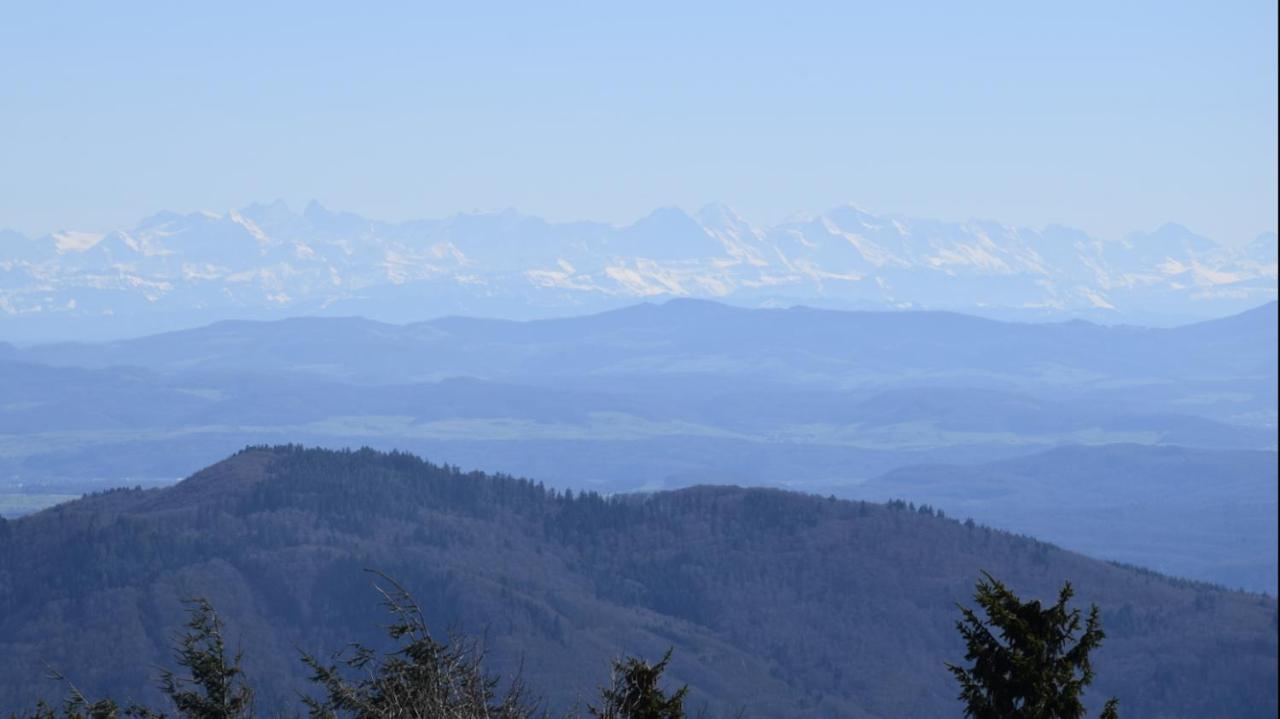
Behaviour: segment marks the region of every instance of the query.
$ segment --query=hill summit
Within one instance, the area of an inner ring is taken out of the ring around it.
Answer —
[[[154,699],[151,668],[167,661],[169,630],[182,625],[182,597],[204,595],[218,607],[245,653],[245,670],[259,685],[261,708],[292,706],[307,687],[298,652],[333,653],[352,641],[376,642],[376,598],[362,569],[371,566],[397,578],[420,599],[435,630],[453,627],[485,639],[493,667],[504,676],[518,674],[553,707],[566,707],[593,695],[609,659],[626,654],[656,656],[673,646],[669,678],[691,686],[690,702],[717,715],[890,717],[958,715],[956,688],[943,664],[964,657],[954,623],[981,570],[997,575],[1025,596],[1050,597],[1065,579],[1077,586],[1079,602],[1099,604],[1107,640],[1096,653],[1094,699],[1115,695],[1128,716],[1209,717],[1272,716],[1276,710],[1276,601],[1087,559],[1040,542],[941,517],[930,508],[845,501],[774,490],[708,486],[639,496],[558,493],[526,480],[439,467],[407,454],[278,447],[251,447],[167,489],[110,491],[0,525],[0,706],[19,708],[59,689],[39,680],[47,663],[91,693]]]

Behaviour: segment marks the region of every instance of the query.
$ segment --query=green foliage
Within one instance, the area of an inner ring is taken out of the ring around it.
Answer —
[[[122,716],[135,716],[127,711],[122,713],[116,702],[108,699],[94,701],[89,699],[74,686],[68,683],[70,688],[68,698],[64,700],[61,713],[51,705],[43,701],[39,702],[34,712],[29,715],[29,719],[117,719]],[[55,678],[66,680],[55,673]]]
[[[612,685],[601,690],[602,704],[598,708],[593,706],[589,708],[591,716],[601,719],[681,719],[685,716],[683,703],[688,690],[688,686],[682,687],[669,696],[659,687],[659,682],[670,661],[672,649],[668,650],[661,660],[654,665],[633,657],[614,662]]]
[[[1086,715],[1081,696],[1094,677],[1089,655],[1106,637],[1100,626],[1097,605],[1091,606],[1081,634],[1081,610],[1066,608],[1074,592],[1069,582],[1063,585],[1056,603],[1045,609],[1038,600],[1024,601],[986,572],[977,584],[975,599],[987,617],[983,619],[971,608],[960,607],[964,617],[955,624],[966,642],[968,667],[947,665],[960,684],[966,716],[975,719],[1080,719]],[[1100,719],[1117,719],[1116,700],[1108,700]]]
[[[138,701],[174,712],[155,677],[154,663],[172,666],[161,607],[191,592],[209,593],[229,626],[253,629],[240,633],[259,713],[300,710],[299,691],[322,694],[293,649],[300,645],[333,662],[327,651],[356,643],[386,649],[384,629],[367,620],[371,593],[361,568],[378,565],[414,589],[433,624],[485,635],[486,665],[508,677],[517,667],[551,712],[597,700],[619,636],[640,646],[678,646],[710,714],[730,715],[745,704],[758,716],[942,716],[955,707],[953,675],[924,669],[958,657],[953,601],[970,595],[975,568],[983,566],[1025,593],[1053,597],[1059,587],[1044,577],[1069,576],[1103,607],[1109,665],[1090,691],[1120,697],[1132,716],[1230,717],[1275,715],[1275,599],[1216,590],[1094,561],[995,530],[927,516],[916,508],[838,501],[773,490],[707,487],[637,496],[554,493],[534,482],[434,465],[406,454],[276,447],[248,450],[169,489],[110,492],[7,523],[9,535],[0,539],[0,712],[31,707],[48,688],[38,681],[42,662],[53,660],[90,695]],[[662,621],[637,622],[638,612]]]
[[[253,716],[253,692],[244,682],[240,653],[228,658],[223,634],[223,625],[214,608],[204,599],[197,598],[188,600],[190,618],[185,633],[176,638],[176,662],[189,673],[183,677],[171,670],[163,670],[160,676],[161,690],[173,704],[176,716],[182,719],[248,719]],[[73,684],[55,671],[52,676],[66,683],[69,688],[68,698],[63,703],[61,716],[51,705],[41,701],[31,719],[112,719],[127,717],[138,719],[164,719],[169,715],[140,705],[132,704],[122,709],[114,699],[91,700]]]
[[[242,654],[238,651],[232,659],[228,657],[222,631],[223,624],[212,606],[204,598],[188,599],[191,617],[187,625],[188,631],[178,639],[177,663],[188,671],[191,676],[181,676],[167,669],[161,673],[161,687],[163,692],[173,703],[178,715],[186,719],[239,719],[251,716],[254,692],[244,683],[241,665]],[[160,717],[164,715],[144,711],[142,717]]]
[[[481,664],[482,654],[475,643],[455,637],[447,644],[437,642],[430,635],[422,611],[414,599],[399,583],[380,574],[392,587],[376,587],[394,620],[387,628],[388,636],[402,644],[395,652],[382,655],[358,643],[328,664],[308,653],[302,659],[313,672],[312,679],[324,689],[323,699],[305,698],[310,716],[319,719],[350,717],[354,719],[412,718],[431,719],[523,719],[533,714],[532,704],[525,699],[522,684],[516,678],[501,696],[498,692],[499,679],[485,675]],[[362,676],[350,679],[344,669]]]
[[[394,620],[386,628],[387,635],[400,646],[384,654],[356,642],[328,663],[304,652],[302,660],[312,671],[312,679],[323,691],[322,698],[302,698],[312,719],[526,719],[536,715],[536,702],[529,700],[519,677],[510,681],[505,691],[499,692],[500,679],[486,674],[482,666],[483,655],[475,641],[454,636],[445,644],[432,639],[420,606],[401,584],[378,572],[391,588],[374,585]],[[223,637],[223,625],[213,607],[205,599],[191,599],[187,631],[176,639],[176,661],[190,676],[166,670],[161,673],[161,690],[172,702],[178,719],[249,719],[254,716],[253,692],[244,681],[240,653],[229,659]],[[684,719],[685,686],[669,696],[658,686],[671,657],[671,649],[655,665],[633,657],[614,662],[612,685],[601,690],[602,706],[589,708],[590,715],[599,719]],[[166,719],[167,714],[134,704],[122,710],[113,699],[93,701],[62,676],[54,674],[70,687],[61,712],[42,700],[28,719]]]

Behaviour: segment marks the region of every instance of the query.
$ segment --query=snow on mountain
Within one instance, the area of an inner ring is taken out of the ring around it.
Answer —
[[[1243,252],[1248,261],[1261,268],[1269,268],[1270,277],[1276,277],[1277,253],[1277,233],[1262,233],[1245,247]]]
[[[1191,317],[1225,314],[1276,298],[1276,235],[1268,233],[1236,252],[1173,223],[1111,243],[1059,225],[1033,231],[984,220],[956,223],[878,215],[850,205],[764,227],[753,226],[722,205],[709,205],[692,214],[663,207],[625,227],[593,222],[555,223],[509,210],[394,223],[329,210],[314,202],[298,213],[279,201],[221,213],[157,213],[134,226],[101,234],[65,230],[32,240],[12,232],[0,232],[0,317],[82,318],[197,313],[203,317],[276,311],[294,314],[336,310],[399,319],[463,312],[521,317],[606,308],[650,297],[710,297],[752,304],[809,303],[841,307],[912,307],[975,311],[1038,312],[1047,316],[1091,316],[1127,320],[1136,314]]]

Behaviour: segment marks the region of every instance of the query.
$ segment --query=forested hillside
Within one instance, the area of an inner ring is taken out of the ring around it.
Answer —
[[[1275,452],[1193,449],[1184,447],[1114,444],[1090,447],[1062,447],[1029,456],[984,463],[916,466],[894,470],[859,487],[862,498],[884,500],[900,496],[963,513],[969,517],[1060,544],[1089,555],[1126,562],[1177,576],[1201,578],[1233,588],[1242,588],[1277,595],[1277,456]],[[1141,532],[1117,531],[1126,525],[1141,527]]]
[[[1222,590],[1099,562],[1036,541],[963,523],[903,504],[880,505],[759,489],[704,487],[646,495],[559,494],[525,480],[456,471],[403,454],[309,450],[291,447],[250,448],[167,489],[106,492],[0,525],[0,708],[22,709],[40,696],[59,697],[63,687],[43,679],[46,666],[57,668],[88,693],[155,699],[154,667],[169,664],[169,639],[184,620],[181,598],[200,594],[215,604],[245,652],[245,669],[258,686],[260,711],[296,706],[297,692],[309,690],[299,650],[328,654],[355,640],[378,642],[378,599],[362,569],[371,566],[400,579],[422,602],[436,631],[454,627],[485,640],[495,672],[520,675],[556,709],[592,697],[607,678],[608,659],[627,653],[653,657],[674,646],[670,680],[691,685],[690,703],[718,715],[894,717],[959,715],[956,688],[943,663],[963,659],[955,603],[966,601],[981,570],[991,571],[1025,596],[1050,597],[1065,579],[1077,586],[1080,602],[1099,604],[1107,639],[1097,652],[1092,700],[1118,696],[1124,717],[1273,717],[1277,709],[1277,605],[1273,598]]]
[[[885,501],[874,480],[906,467],[991,463],[1070,446],[1111,446],[1138,459],[1098,463],[1087,452],[1057,454],[1050,461],[1065,474],[1089,477],[1072,502],[1107,516],[1103,523],[1061,522],[1044,492],[1022,492],[1018,502],[991,502],[971,473],[946,472],[947,485],[890,493],[1002,528],[1051,538],[1067,548],[1229,586],[1272,592],[1274,489],[1276,449],[1276,303],[1216,321],[1165,329],[1073,323],[1027,324],[935,312],[841,312],[809,308],[751,309],[688,300],[639,305],[602,314],[529,322],[452,318],[396,326],[357,318],[299,318],[274,322],[229,322],[119,342],[0,348],[0,515],[14,516],[107,486],[169,484],[250,444],[294,442],[331,448],[358,444],[409,451],[459,466],[531,476],[558,488],[614,494],[712,484],[775,486],[846,498]],[[1202,474],[1206,457],[1213,463],[1213,509],[1165,480]],[[1153,472],[1140,460],[1150,447],[1182,446]],[[1118,497],[1140,497],[1139,514]]]

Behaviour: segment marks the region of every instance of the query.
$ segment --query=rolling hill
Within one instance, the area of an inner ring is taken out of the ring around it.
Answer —
[[[1135,564],[1180,576],[1194,577],[1277,596],[1277,456],[1275,452],[1197,449],[1184,447],[1113,444],[1100,446],[1063,446],[1026,456],[969,464],[924,465],[899,468],[857,487],[856,496],[876,501],[900,496],[1015,532],[1028,533],[1093,556]]]
[[[858,499],[904,498],[970,514],[994,526],[1048,537],[1072,548],[1199,579],[1274,593],[1274,558],[1263,546],[1275,533],[1266,520],[1274,504],[1276,429],[1276,304],[1227,318],[1173,328],[1109,327],[1080,322],[1027,325],[937,312],[844,312],[803,308],[750,310],[684,299],[573,318],[524,322],[460,318],[396,325],[355,318],[304,318],[274,322],[232,322],[124,341],[0,348],[0,515],[11,516],[107,486],[168,484],[249,444],[294,442],[339,448],[354,445],[412,451],[460,466],[529,475],[552,486],[612,493],[713,483],[781,487]],[[1044,503],[1052,489],[1033,482],[997,501],[984,498],[986,477],[947,468],[948,483],[897,485],[877,479],[907,467],[987,465],[1062,447],[1109,447],[1137,458],[1145,448],[1175,448],[1172,474],[1207,473],[1222,491],[1208,504],[1193,493],[1167,491],[1157,464],[1099,462],[1087,451],[1052,454],[1066,486],[1080,485],[1077,522]],[[1204,542],[1178,539],[1165,531],[1185,521],[1206,531]]]
[[[88,367],[130,365],[168,371],[192,370],[298,374],[377,384],[423,381],[459,376],[524,380],[579,376],[607,379],[649,374],[714,373],[843,387],[876,381],[961,379],[1010,386],[1037,381],[1066,384],[1108,381],[1113,384],[1275,377],[1277,306],[1274,302],[1222,319],[1171,328],[1098,325],[1080,321],[1057,323],[1003,322],[944,312],[845,312],[799,306],[786,309],[745,309],[706,301],[676,300],[660,304],[642,304],[593,315],[524,322],[454,317],[397,326],[359,318],[298,318],[267,322],[227,321],[193,329],[104,343],[60,343],[8,350],[8,358],[36,363]]]
[[[374,566],[399,578],[420,597],[437,631],[453,625],[486,640],[493,668],[508,675],[517,671],[556,708],[588,696],[606,679],[607,659],[623,652],[654,656],[673,645],[672,679],[693,686],[693,702],[715,715],[894,717],[956,714],[956,690],[942,664],[964,654],[953,624],[980,570],[988,570],[1025,595],[1047,596],[1069,578],[1085,603],[1097,602],[1108,637],[1097,655],[1093,701],[1114,693],[1128,716],[1265,717],[1277,711],[1276,601],[1092,560],[1047,544],[897,505],[888,506],[761,489],[704,486],[651,495],[556,494],[528,481],[434,466],[408,455],[310,450],[291,446],[250,448],[167,489],[109,491],[0,525],[0,706],[15,707],[61,689],[40,679],[46,661],[90,692],[142,698],[155,691],[147,675],[167,658],[167,638],[181,620],[180,597],[203,594],[218,606],[246,654],[246,668],[260,688],[262,708],[294,705],[305,684],[297,649],[325,652],[377,634],[376,598],[360,568]]]

